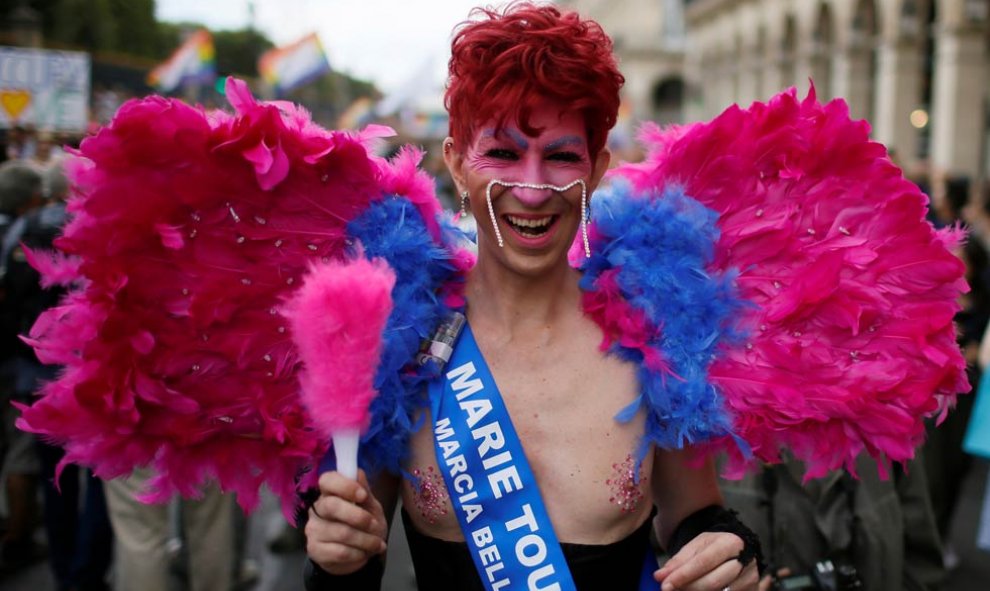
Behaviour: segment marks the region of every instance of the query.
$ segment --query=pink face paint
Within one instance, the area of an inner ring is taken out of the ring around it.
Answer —
[[[593,168],[583,118],[547,103],[532,112],[529,122],[538,132],[534,135],[528,135],[512,124],[499,127],[494,123],[480,129],[465,153],[465,163],[472,177],[470,183],[486,182],[484,194],[485,202],[473,204],[476,212],[487,211],[494,240],[502,248],[507,241],[516,249],[531,254],[568,249],[573,239],[573,232],[579,228],[585,218],[587,187]]]
[[[441,475],[433,466],[429,466],[426,470],[414,469],[412,473],[417,480],[411,483],[414,491],[414,504],[424,520],[431,525],[436,523],[448,513],[449,499],[446,487]]]
[[[588,178],[592,169],[583,119],[574,113],[565,113],[549,104],[533,110],[529,123],[540,131],[534,136],[529,136],[513,124],[498,128],[492,124],[480,130],[466,152],[466,162],[473,172],[490,178],[519,183],[564,185],[578,178]],[[522,195],[521,191],[513,191],[517,195]]]
[[[633,512],[645,496],[643,489],[647,481],[640,472],[638,479],[635,470],[635,460],[629,454],[622,463],[612,463],[613,477],[605,481],[610,491],[609,502],[618,505],[621,511],[625,513]]]

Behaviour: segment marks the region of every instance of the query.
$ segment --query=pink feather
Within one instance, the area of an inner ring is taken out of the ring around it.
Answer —
[[[22,249],[29,265],[39,272],[42,277],[41,284],[43,288],[49,288],[56,285],[63,286],[68,286],[78,280],[80,260],[76,258],[65,257],[55,252],[40,250],[34,250],[22,245]]]
[[[813,91],[801,102],[793,89],[745,109],[732,107],[712,121],[664,130],[648,127],[641,137],[651,150],[644,164],[622,166],[614,172],[641,190],[680,185],[687,194],[719,213],[720,234],[714,266],[721,270],[736,268],[741,296],[757,304],[742,322],[751,335],[745,345],[725,352],[710,368],[711,381],[719,386],[734,417],[736,432],[751,445],[757,459],[774,462],[784,446],[806,462],[810,477],[844,465],[850,468],[863,450],[879,459],[908,460],[924,438],[924,419],[952,406],[957,394],[968,391],[964,360],[956,344],[952,322],[959,294],[966,289],[963,264],[950,250],[963,237],[959,228],[938,232],[925,220],[926,198],[890,161],[883,146],[870,140],[866,122],[850,120],[844,101],[818,104]],[[732,472],[742,468],[738,454]]]
[[[379,361],[382,344],[381,336],[392,308],[390,293],[395,283],[395,275],[384,260],[359,258],[348,262],[334,262],[312,266],[302,285],[281,313],[287,318],[303,367],[299,376],[303,402],[316,426],[327,437],[343,428],[365,429],[369,419],[368,408],[375,394],[373,380]]]
[[[226,90],[235,113],[209,112],[178,101],[154,96],[125,103],[110,123],[85,141],[68,165],[74,193],[68,205],[71,218],[56,246],[66,258],[32,257],[48,283],[74,283],[77,287],[59,306],[42,314],[27,339],[42,360],[66,366],[24,413],[18,425],[66,448],[65,462],[91,466],[100,478],[116,478],[147,465],[157,474],[143,498],[163,502],[176,493],[195,497],[204,483],[215,479],[223,489],[235,492],[242,507],[255,507],[262,484],[281,498],[286,515],[294,513],[300,476],[319,462],[328,448],[299,396],[299,358],[280,309],[312,263],[343,259],[347,250],[347,223],[386,194],[406,192],[428,220],[439,210],[428,181],[410,156],[393,165],[372,153],[369,146],[390,132],[378,126],[361,133],[327,131],[315,125],[301,108],[255,101],[243,82],[230,79]]]

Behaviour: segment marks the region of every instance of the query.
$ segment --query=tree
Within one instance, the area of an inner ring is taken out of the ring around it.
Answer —
[[[327,126],[333,126],[343,111],[356,99],[362,97],[380,98],[380,94],[373,84],[362,80],[356,79],[342,73],[332,71],[326,75],[290,92],[283,98],[303,105],[311,112],[315,121]]]
[[[264,34],[252,28],[230,31],[213,31],[214,44],[216,52],[217,70],[223,74],[232,74],[242,76],[257,76],[257,59],[274,45]]]
[[[155,0],[109,0],[116,27],[116,44],[113,51],[132,55],[152,58],[157,56],[157,38],[159,25],[155,17]]]
[[[202,24],[191,22],[158,22],[155,17],[155,0],[0,0],[0,19],[6,18],[17,7],[26,6],[38,12],[41,18],[42,34],[47,42],[56,46],[106,53],[114,53],[160,61],[171,55],[180,44],[187,31],[203,28]],[[338,114],[358,97],[379,95],[373,84],[336,72],[331,73],[291,92],[288,98],[307,105],[317,118],[325,122],[333,122]],[[246,78],[258,77],[257,62],[260,56],[275,45],[261,32],[250,27],[238,30],[213,31],[218,75],[233,75]]]
[[[167,22],[158,22],[155,35],[153,57],[158,60],[163,60],[172,54],[182,41],[184,31],[193,30],[204,27],[197,23],[185,22],[181,23]]]
[[[115,51],[117,47],[117,25],[111,5],[111,0],[59,0],[54,7],[54,20],[51,35],[46,37],[59,43],[80,47],[92,51]]]
[[[25,6],[40,14],[43,38],[50,44],[94,51],[119,53],[142,57],[157,57],[158,24],[154,16],[155,0],[0,0],[0,19],[5,19],[18,7]]]
[[[0,0],[0,20],[5,21],[16,8],[23,6],[27,7],[39,13],[42,19],[42,33],[45,38],[50,38],[53,29],[55,20],[54,15],[55,11],[54,9],[60,0]]]

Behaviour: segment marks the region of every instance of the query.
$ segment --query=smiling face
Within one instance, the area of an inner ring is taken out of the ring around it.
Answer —
[[[478,222],[479,242],[479,264],[488,259],[521,275],[538,275],[560,265],[567,266],[566,253],[580,226],[582,186],[582,180],[589,197],[608,165],[609,155],[606,149],[594,156],[590,154],[584,122],[580,116],[562,111],[559,106],[545,104],[533,111],[528,123],[537,130],[536,135],[528,135],[513,124],[498,129],[494,122],[479,127],[470,145],[464,147],[456,146],[444,155],[459,191],[469,191],[472,210]],[[487,199],[490,194],[491,210]],[[499,246],[499,236],[504,244]]]

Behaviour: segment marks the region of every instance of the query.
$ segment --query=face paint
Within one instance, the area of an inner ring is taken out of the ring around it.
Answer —
[[[528,123],[537,130],[535,135],[529,135],[513,125],[483,127],[465,153],[464,162],[469,193],[476,202],[471,205],[477,214],[488,213],[490,242],[528,255],[545,254],[564,257],[577,229],[586,235],[587,201],[590,196],[588,184],[593,170],[583,118],[548,104],[534,110]]]
[[[521,130],[514,127],[500,129],[488,128],[481,131],[466,155],[466,162],[473,171],[491,178],[499,178],[510,182],[563,185],[577,178],[587,177],[591,170],[591,162],[583,133],[574,133],[577,123],[571,118],[565,117],[562,124],[542,126],[543,130],[538,137],[526,137]],[[553,121],[549,115],[544,114],[543,118]]]

